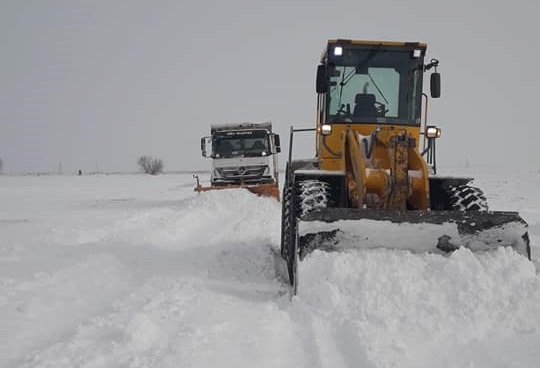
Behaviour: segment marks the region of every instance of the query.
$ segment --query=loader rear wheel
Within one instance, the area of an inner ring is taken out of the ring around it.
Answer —
[[[478,188],[467,185],[461,185],[459,186],[451,186],[448,190],[450,199],[450,205],[452,210],[463,211],[488,211],[488,205],[487,200],[482,190]]]

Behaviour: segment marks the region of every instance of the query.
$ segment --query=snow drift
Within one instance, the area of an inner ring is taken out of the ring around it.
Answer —
[[[0,366],[5,367],[321,367],[537,367],[540,361],[540,279],[537,273],[540,208],[540,199],[531,185],[522,200],[505,194],[506,185],[485,173],[483,188],[493,192],[492,208],[520,210],[529,223],[534,264],[508,248],[476,254],[464,248],[447,255],[381,249],[344,251],[329,253],[314,251],[302,263],[299,293],[291,301],[284,275],[279,274],[280,203],[239,190],[194,194],[191,175],[164,175],[152,178],[143,175],[14,177],[0,177],[0,326]],[[522,182],[537,180],[538,173],[525,173]]]

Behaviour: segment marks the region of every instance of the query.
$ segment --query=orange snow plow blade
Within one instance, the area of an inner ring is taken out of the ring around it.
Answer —
[[[196,186],[193,190],[199,193],[213,190],[236,189],[245,189],[259,196],[272,197],[276,199],[279,203],[280,198],[279,193],[279,188],[277,183],[265,184],[240,184],[236,185],[214,186],[201,186],[198,182]]]

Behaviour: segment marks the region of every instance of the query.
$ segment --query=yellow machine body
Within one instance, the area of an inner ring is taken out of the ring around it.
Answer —
[[[291,129],[289,154],[282,197],[281,253],[287,264],[290,282],[295,292],[298,284],[298,264],[315,249],[324,250],[383,247],[416,251],[449,252],[463,246],[479,252],[502,246],[510,247],[530,259],[530,246],[526,222],[516,212],[488,211],[487,201],[481,189],[468,185],[472,178],[442,177],[436,175],[435,142],[440,136],[440,129],[428,123],[427,115],[428,95],[423,92],[424,74],[430,70],[430,94],[433,99],[440,97],[440,76],[436,69],[440,63],[434,58],[425,64],[426,44],[418,42],[398,42],[329,40],[317,69],[316,89],[317,95],[317,117],[314,129]],[[316,131],[314,159],[293,159],[292,149],[294,132]],[[382,221],[390,234],[381,234],[380,227]],[[399,236],[408,232],[416,237]],[[417,231],[425,232],[416,238]]]
[[[402,210],[406,209],[427,210],[429,206],[429,193],[428,168],[418,149],[420,134],[420,127],[378,126],[374,124],[335,124],[330,135],[322,135],[319,128],[317,138],[317,155],[319,166],[322,170],[341,171],[347,174],[348,195],[353,207],[360,208],[364,207]],[[372,150],[368,158],[366,152]],[[363,141],[362,138],[368,139],[372,141]]]

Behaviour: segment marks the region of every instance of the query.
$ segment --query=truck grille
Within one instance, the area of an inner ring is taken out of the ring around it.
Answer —
[[[257,166],[237,167],[223,168],[217,169],[222,179],[229,180],[237,180],[256,179],[262,177],[267,167],[266,165],[261,165]]]

